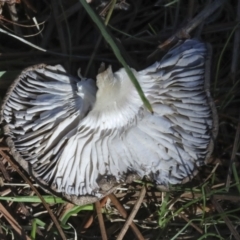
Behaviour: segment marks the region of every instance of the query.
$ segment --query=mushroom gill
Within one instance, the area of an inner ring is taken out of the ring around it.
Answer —
[[[44,187],[56,194],[60,193],[78,205],[97,200],[107,194],[117,184],[125,181],[130,174],[135,174],[141,178],[147,176],[159,185],[179,184],[186,179],[191,179],[198,167],[204,164],[212,152],[213,142],[217,132],[217,120],[215,108],[210,96],[209,87],[210,50],[208,45],[195,39],[181,41],[164,56],[162,60],[139,72],[132,70],[153,108],[153,115],[146,110],[137,92],[123,68],[113,74],[111,67],[97,76],[97,85],[92,79],[83,79],[79,80],[67,74],[61,65],[54,66],[38,65],[24,70],[9,89],[2,106],[1,119],[4,125],[4,132],[7,137],[7,142],[16,160],[29,173]],[[76,200],[87,196],[91,197],[82,201]]]

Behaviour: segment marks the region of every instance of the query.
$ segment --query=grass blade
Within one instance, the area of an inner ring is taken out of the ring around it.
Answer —
[[[146,108],[151,112],[153,112],[152,107],[148,100],[145,96],[143,92],[139,83],[128,65],[127,64],[122,56],[120,51],[113,39],[108,32],[104,24],[100,19],[94,12],[86,1],[87,0],[80,0],[80,1],[82,5],[85,9],[93,21],[94,21],[101,32],[102,35],[108,44],[109,44],[118,60],[122,65],[125,69],[128,75],[136,89]]]
[[[36,203],[40,203],[42,202],[40,198],[37,196],[22,196],[10,197],[0,196],[0,200],[10,201],[15,202]],[[44,196],[43,194],[42,196],[46,203],[52,204],[59,203],[65,203],[65,201],[61,198],[48,195]]]

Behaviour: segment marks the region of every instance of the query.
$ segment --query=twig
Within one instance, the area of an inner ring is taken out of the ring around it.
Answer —
[[[66,66],[68,71],[70,69],[71,59],[71,54],[72,56],[70,43],[68,40],[69,36],[69,32],[64,32],[63,26],[62,22],[58,21],[57,19],[59,15],[58,7],[61,6],[61,0],[60,2],[56,0],[52,0],[53,7],[52,5],[53,13],[53,17],[54,15],[57,30],[60,41],[60,45],[61,47],[62,53],[67,54],[68,52],[68,46],[69,48],[69,59],[68,63],[66,60],[65,64],[65,68]],[[67,19],[65,18],[64,18],[65,20]],[[66,25],[67,27],[67,22]]]
[[[65,235],[58,221],[52,212],[50,208],[44,199],[33,184],[31,182],[22,172],[19,168],[11,159],[8,155],[6,155],[0,148],[0,153],[11,165],[18,173],[24,180],[26,182],[30,185],[31,188],[41,200],[44,206],[48,212],[54,223],[60,235],[63,240],[67,240],[66,239]]]
[[[234,38],[233,51],[232,61],[231,68],[231,75],[234,82],[235,82],[236,78],[236,73],[238,70],[239,63],[239,59],[240,41],[240,25],[236,30]],[[237,13],[237,22],[240,22],[240,0],[238,0]]]
[[[188,0],[188,19],[192,19],[192,18],[194,14],[195,5],[196,1],[194,0]]]
[[[144,197],[146,193],[146,189],[145,186],[143,186],[139,197],[137,201],[136,202],[135,206],[134,206],[132,211],[129,216],[129,217],[125,223],[120,233],[117,238],[117,240],[122,240],[128,229],[134,218],[138,211],[140,207]]]
[[[25,5],[35,13],[39,12],[37,10],[32,4],[29,0],[22,0],[22,3],[23,1]]]
[[[240,130],[240,114],[239,117],[238,125],[236,133],[233,147],[232,152],[231,158],[230,160],[228,172],[226,182],[226,189],[228,192],[229,188],[232,174],[232,166],[235,159],[236,153],[238,149],[239,138]]]
[[[92,65],[93,59],[94,59],[99,47],[102,40],[102,36],[101,34],[98,38],[98,39],[95,46],[92,55],[91,53],[91,57],[88,63],[84,76],[87,76],[88,73],[91,65]],[[114,7],[116,3],[116,0],[114,0],[109,3],[108,4],[105,8],[109,9],[110,8],[109,12],[108,13],[107,17],[104,22],[105,25],[107,26],[112,14]]]
[[[212,196],[211,199],[212,203],[216,209],[221,215],[226,224],[233,236],[234,236],[236,240],[239,240],[240,239],[240,235],[239,234],[228,217],[224,213],[224,211],[221,206],[218,202],[214,196]],[[207,187],[205,188],[207,193],[209,194],[212,191]]]
[[[163,49],[164,49],[178,41],[179,39],[184,38],[188,38],[191,31],[192,31],[206,19],[214,13],[226,0],[215,0],[214,2],[207,6],[195,17],[188,23],[182,28],[178,31],[172,36],[163,43],[158,46],[158,48]],[[154,53],[150,55],[152,56]]]
[[[9,147],[5,146],[0,146],[0,150],[9,150]]]
[[[0,169],[4,177],[7,181],[11,181],[10,177],[2,161],[2,159],[0,159]]]
[[[5,29],[0,28],[0,33],[3,33],[18,40],[23,43],[28,45],[42,52],[57,56],[64,57],[70,57],[75,59],[88,60],[89,60],[89,56],[73,55],[75,56],[71,55],[62,53],[56,50],[56,51],[47,50],[28,41],[18,36],[4,30]],[[102,58],[96,57],[95,60],[98,60],[106,62],[112,62],[115,60],[110,60],[107,58]],[[17,53],[21,56],[22,56],[22,53]],[[30,55],[33,53],[29,53]],[[29,54],[24,53],[27,55]],[[6,54],[9,55],[9,54],[10,53]],[[1,57],[3,56],[2,54]]]
[[[16,5],[15,3],[13,4],[7,4],[9,11],[9,13],[13,22],[18,22],[18,16],[17,12]],[[20,35],[21,35],[21,30],[17,25],[13,24],[13,26],[15,34]]]
[[[27,240],[31,240],[31,238],[25,234],[24,230],[22,228],[18,223],[7,210],[0,202],[0,211],[4,216],[5,218],[16,232],[24,239]]]
[[[214,198],[217,200],[225,200],[235,202],[240,202],[240,196],[235,194],[236,195],[229,195],[229,193],[227,194],[213,194]],[[187,192],[183,193],[180,197],[180,199],[195,199],[200,198],[202,197],[202,193],[196,193],[192,194],[192,192]],[[209,197],[205,197],[208,199],[209,199]],[[212,187],[211,190],[213,190]]]
[[[110,198],[112,202],[118,210],[120,214],[121,214],[124,219],[128,218],[127,217],[127,213],[126,211],[118,200],[114,194],[110,194],[109,197]],[[132,230],[137,238],[137,239],[141,240],[144,240],[144,238],[141,233],[137,227],[134,222],[131,222],[130,226]]]
[[[80,228],[82,232],[88,228],[90,227],[93,222],[94,217],[93,213],[89,212],[90,213],[86,215],[83,221],[83,225],[82,226],[84,227],[80,227]],[[108,197],[107,195],[105,198],[104,196],[104,198],[100,200],[100,206],[101,208],[106,204]]]
[[[173,26],[173,31],[174,33],[177,29],[177,27],[179,19],[180,4],[180,1],[177,1],[175,10],[175,14]]]
[[[95,206],[98,218],[100,228],[101,232],[101,235],[103,240],[107,240],[107,236],[105,227],[103,218],[101,208],[102,208],[100,203],[98,200],[95,204]]]
[[[200,229],[197,225],[192,222],[190,222],[190,220],[185,216],[183,215],[185,214],[179,213],[179,216],[182,218],[194,228],[201,234],[203,234],[204,233],[202,229]]]
[[[213,173],[214,175],[220,163],[217,163],[214,167],[209,175],[209,176],[203,181],[206,182],[213,176]]]
[[[192,31],[199,25],[216,11],[226,0],[215,0],[214,2],[207,6],[194,18],[181,30],[184,31],[188,34]]]

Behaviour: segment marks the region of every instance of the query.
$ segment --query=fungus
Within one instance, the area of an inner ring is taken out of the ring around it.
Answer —
[[[130,176],[148,177],[159,185],[179,184],[187,179],[191,179],[198,167],[204,164],[212,152],[213,142],[217,132],[217,120],[215,108],[209,93],[209,66],[210,51],[208,45],[195,39],[181,41],[166,54],[162,60],[139,72],[132,69],[153,109],[154,113],[150,113],[144,106],[134,86],[123,68],[113,74],[111,67],[97,75],[97,82],[90,79],[81,79],[81,81],[66,73],[61,65],[49,66],[43,64],[31,67],[23,71],[10,88],[2,105],[1,116],[7,141],[14,157],[20,164],[44,189],[63,196],[76,204],[84,204],[95,201],[112,191],[117,184],[128,181]]]

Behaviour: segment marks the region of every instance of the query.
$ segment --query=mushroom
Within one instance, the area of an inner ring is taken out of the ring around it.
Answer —
[[[49,66],[43,64],[31,67],[23,71],[10,88],[2,105],[1,116],[7,141],[14,157],[27,172],[45,189],[57,195],[61,195],[78,205],[96,201],[114,190],[117,185],[123,182],[132,181],[137,175],[140,179],[146,176],[157,184],[167,187],[171,184],[179,184],[190,179],[196,174],[198,167],[206,163],[212,152],[214,139],[217,133],[217,122],[216,111],[209,90],[210,47],[196,38],[178,42],[160,61],[141,71],[132,70],[152,106],[154,113],[150,113],[144,106],[134,86],[123,68],[113,73],[110,65],[104,72],[97,75],[97,81],[82,78],[81,81],[66,73],[61,65]]]

